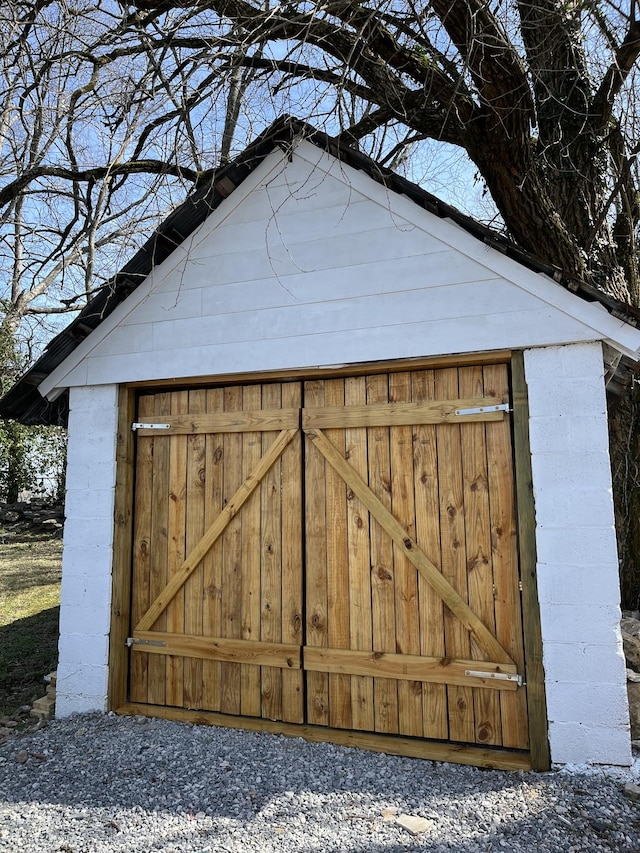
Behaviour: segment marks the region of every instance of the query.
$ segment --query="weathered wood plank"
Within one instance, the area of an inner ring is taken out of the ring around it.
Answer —
[[[328,645],[327,621],[327,535],[325,489],[325,463],[321,454],[317,452],[309,439],[305,439],[305,536],[306,558],[306,643],[311,646],[324,647]],[[311,724],[329,726],[329,709],[328,676],[322,673],[308,673],[307,678],[307,719]],[[317,380],[304,383],[304,402],[307,407],[322,406],[325,401],[324,381]]]
[[[261,514],[262,518],[261,537],[261,640],[267,642],[280,642],[282,634],[282,566],[281,491],[281,454],[263,478],[261,486]],[[281,674],[278,669],[263,668],[261,675],[262,716],[271,719],[282,719],[282,683]],[[270,408],[281,405],[281,384],[272,384],[262,386],[263,405]],[[265,454],[277,437],[277,433],[262,432],[262,450]]]
[[[146,654],[159,656],[173,655],[202,660],[220,661],[234,664],[251,665],[257,668],[261,666],[280,668],[301,669],[301,647],[293,644],[273,643],[259,641],[213,637],[165,632],[136,632],[133,637],[149,643],[149,645],[141,645],[133,644],[132,649],[137,654]],[[161,642],[165,645],[155,645]]]
[[[223,510],[182,564],[179,571],[156,598],[136,627],[139,630],[149,630],[191,573],[230,523],[261,481],[264,475],[298,431],[294,430],[287,430],[280,433],[277,440],[271,446],[254,471],[245,479],[226,503]]]
[[[507,663],[513,663],[510,657],[452,586],[436,568],[392,515],[359,476],[327,440],[321,431],[309,430],[305,433],[325,458],[340,474],[348,485],[361,500],[376,520],[392,539],[397,548],[409,559],[439,594],[451,612],[468,632],[473,634],[478,644],[491,659]]]
[[[242,614],[241,631],[243,639],[249,641],[260,641],[261,603],[261,502],[260,490],[255,490],[242,510]],[[241,669],[241,713],[250,716],[261,716],[261,672],[259,667],[246,664]],[[262,455],[262,439],[260,431],[242,433],[242,475],[245,480],[255,468]],[[262,389],[260,385],[250,385],[243,388],[242,392],[243,406],[245,410],[258,410],[262,402]]]
[[[488,480],[491,512],[491,536],[494,573],[494,594],[497,638],[510,650],[520,672],[524,672],[524,657],[521,603],[519,585],[513,461],[510,424],[506,421],[501,424],[492,424],[486,426]],[[525,688],[507,699],[501,698],[502,720],[502,744],[507,747],[528,748],[528,726]],[[508,389],[509,378],[507,365],[490,365],[483,369],[484,389]]]
[[[206,437],[202,435],[190,435],[186,438],[187,446],[186,531],[186,553],[189,553],[202,536],[204,531],[205,463],[205,449]],[[201,563],[185,584],[185,633],[193,635],[202,635],[203,621],[203,567]],[[186,659],[184,663],[184,707],[202,709],[203,669],[201,660]],[[189,415],[206,411],[206,390],[195,389],[188,392],[188,401]]]
[[[439,501],[437,469],[436,425],[418,425],[414,427],[413,461],[417,542],[437,568],[441,569]],[[426,656],[445,657],[443,601],[420,574],[418,584],[420,619],[420,654]],[[446,739],[448,735],[447,694],[445,686],[431,683],[423,686],[423,736]],[[434,371],[417,371],[412,374],[412,399],[417,402],[433,399],[435,395],[435,382]]]
[[[372,647],[385,652],[395,652],[395,584],[393,570],[393,546],[392,541],[377,521],[370,516],[371,581],[372,609]],[[388,511],[391,506],[391,469],[389,439],[389,430],[385,427],[374,427],[367,430],[368,449],[368,478],[369,486]],[[398,699],[397,682],[391,679],[374,678],[374,716],[375,730],[379,732],[398,733]],[[372,375],[366,377],[367,404],[388,403],[388,375]]]
[[[157,423],[168,424],[169,428],[160,430],[140,428],[136,431],[139,436],[168,435],[190,435],[212,433],[218,434],[247,432],[276,431],[299,428],[301,410],[293,408],[288,409],[257,409],[212,413],[190,412],[185,415],[173,415],[164,417]],[[146,420],[140,422],[151,422]]]
[[[131,617],[132,560],[132,531],[133,527],[135,456],[134,438],[129,426],[135,414],[135,394],[130,388],[120,387],[118,397],[118,426],[116,452],[116,473],[114,519],[114,534],[109,662],[108,702],[110,711],[124,703],[127,697],[129,666],[129,657],[125,642],[128,635]]]
[[[391,512],[407,536],[416,541],[414,484],[413,479],[413,431],[411,426],[399,426],[390,427],[391,473]],[[415,567],[394,543],[394,567],[396,602],[396,650],[402,654],[420,655],[420,630],[418,608],[418,574]],[[398,685],[399,733],[404,735],[423,736],[422,684],[418,681],[402,680]],[[411,378],[408,372],[389,374],[389,396],[395,405],[416,405],[411,402]]]
[[[346,490],[347,510],[349,613],[349,648],[361,650],[372,650],[371,567],[369,517],[366,508],[350,490]],[[352,729],[375,730],[373,679],[368,677],[352,675],[351,682]],[[347,428],[345,432],[345,446],[350,464],[364,479],[368,480],[367,432],[365,428]],[[366,377],[352,377],[345,379],[345,404],[350,405],[362,405],[366,403]]]
[[[169,474],[170,466],[170,440],[155,436],[153,447],[153,472],[151,538],[151,567],[150,596],[151,602],[167,584],[169,541],[169,512],[170,490]],[[149,702],[164,704],[166,700],[167,666],[166,660],[149,658]],[[171,393],[162,393],[155,396],[154,416],[165,415],[171,411]],[[160,616],[155,625],[160,630],[166,630],[167,622],[166,610]]]
[[[282,454],[282,642],[301,646],[303,641],[303,603],[304,599],[303,584],[302,491],[302,436],[299,432]],[[300,671],[282,669],[282,716],[285,721],[299,723],[304,722],[304,674]],[[300,407],[302,403],[302,388],[300,383],[289,382],[282,385],[282,407]]]
[[[139,620],[149,606],[152,541],[151,521],[152,517],[153,451],[153,438],[145,438],[137,442],[135,508],[133,526],[133,571],[131,612],[133,625]],[[141,654],[130,661],[130,696],[133,701],[152,701],[148,695],[148,658]],[[144,395],[139,400],[138,411],[142,417],[154,413],[154,396]],[[164,666],[163,664],[162,687],[164,692]]]
[[[471,397],[446,401],[417,402],[403,401],[385,404],[356,405],[341,407],[328,406],[315,409],[302,409],[302,429],[348,428],[384,426],[411,426],[421,424],[437,424],[444,423],[496,421],[503,420],[505,416],[504,411],[457,415],[456,410],[484,408],[501,404],[505,401],[497,397]]]
[[[349,647],[349,604],[351,590],[349,580],[349,555],[347,541],[347,505],[345,483],[331,467],[326,469],[325,488],[327,535],[327,551],[326,560],[328,643],[331,648]],[[337,728],[352,728],[351,677],[333,673],[329,677],[329,724]],[[325,402],[327,406],[343,407],[345,396],[344,389],[345,379],[325,380]],[[345,448],[345,434],[343,429],[329,430],[327,438],[344,456]]]
[[[460,425],[444,424],[437,427],[438,474],[440,498],[441,564],[443,576],[465,604],[468,600],[461,458]],[[452,740],[472,742],[475,736],[473,694],[470,689],[452,685],[448,690],[449,735]],[[467,627],[450,609],[445,609],[445,648],[447,656],[458,658],[470,657],[470,635]],[[436,398],[446,400],[458,396],[458,371],[453,368],[436,371]],[[485,645],[479,644],[490,660],[506,660],[489,651]],[[480,621],[474,613],[474,620]]]
[[[418,655],[362,651],[351,649],[317,648],[303,647],[303,665],[306,670],[376,677],[392,678],[405,682],[428,682],[440,684],[459,684],[468,687],[482,686],[495,691],[505,691],[514,692],[519,689],[517,682],[491,678],[491,673],[500,673],[517,676],[517,668],[512,665],[446,658],[437,658]],[[488,673],[486,679],[465,675],[466,670]]]
[[[234,513],[225,528],[222,538],[223,551],[222,574],[222,637],[230,639],[240,639],[242,624],[242,518],[240,513]],[[224,493],[223,501],[231,501],[243,483],[242,474],[242,436],[238,434],[223,434],[224,461],[223,484]],[[241,714],[241,666],[235,663],[221,662],[221,711],[225,713]],[[242,408],[242,386],[224,388],[224,400],[225,412],[239,412]]]
[[[222,632],[221,602],[222,596],[222,542],[219,537],[212,545],[203,557],[204,585],[203,616],[203,635],[208,636],[220,636]],[[205,529],[209,529],[223,508],[223,479],[224,459],[223,436],[208,434],[206,438]],[[216,711],[220,710],[221,690],[221,664],[217,661],[203,661],[203,708]],[[222,389],[212,389],[207,391],[207,412],[217,412],[223,410],[224,400]]]
[[[187,442],[183,436],[173,436],[168,438],[169,444],[169,496],[167,576],[170,582],[178,574],[185,559],[186,535]],[[168,656],[167,661],[167,676],[166,701],[168,705],[182,706],[184,699],[184,661],[181,657]],[[166,608],[167,624],[167,632],[183,633],[185,626],[185,593],[182,584]],[[186,414],[188,410],[188,391],[171,393],[171,410],[173,414]]]
[[[488,628],[495,634],[495,623],[491,528],[489,505],[487,459],[485,436],[485,425],[480,423],[469,423],[460,426],[462,460],[467,579],[467,584],[470,606]],[[495,692],[476,689],[474,695],[475,743],[502,745],[500,701]],[[483,395],[483,376],[481,366],[459,369],[459,392],[463,395]],[[472,657],[483,658],[482,650],[478,649],[472,641]]]
[[[529,407],[523,353],[514,353],[512,365],[514,440],[519,550],[522,596],[529,732],[532,766],[539,771],[548,770],[550,766],[550,752],[548,738],[548,727],[542,651],[542,638],[537,583],[537,558],[535,534],[535,511],[532,482],[531,459],[529,440]]]

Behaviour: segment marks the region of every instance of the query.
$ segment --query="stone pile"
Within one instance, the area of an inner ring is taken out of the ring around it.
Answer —
[[[62,538],[64,518],[64,508],[53,504],[45,499],[34,498],[28,501],[22,501],[14,503],[0,503],[0,527],[6,532],[22,532],[27,530],[36,533],[48,533],[55,538]]]
[[[53,672],[43,678],[47,684],[46,695],[38,699],[34,702],[30,712],[31,716],[35,717],[40,720],[45,720],[52,719],[55,712],[56,690],[56,681],[57,673]]]

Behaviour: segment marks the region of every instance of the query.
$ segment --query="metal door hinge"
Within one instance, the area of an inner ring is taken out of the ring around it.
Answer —
[[[164,423],[152,423],[134,422],[132,425],[132,430],[135,431],[139,429],[144,429],[163,430],[170,429],[170,424]]]
[[[502,411],[507,412],[513,411],[512,410],[508,403],[500,404],[474,408],[458,409],[455,410],[455,415],[460,416],[489,413]]]
[[[126,639],[126,644],[129,648],[134,645],[153,646],[166,647],[166,641],[145,639],[139,638],[130,637]]]
[[[524,682],[522,676],[518,674],[514,674],[495,672],[490,672],[469,670],[465,670],[465,676],[487,679],[491,679],[516,682],[518,686],[522,686]]]

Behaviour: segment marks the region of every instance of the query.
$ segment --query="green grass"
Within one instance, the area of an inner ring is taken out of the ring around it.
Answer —
[[[29,704],[45,692],[43,677],[56,668],[57,661],[58,627],[60,592],[62,542],[47,535],[23,533],[7,535],[0,532],[0,716],[13,714],[21,705]]]

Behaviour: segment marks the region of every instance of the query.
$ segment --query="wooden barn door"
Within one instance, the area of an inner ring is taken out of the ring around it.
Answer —
[[[307,381],[143,394],[139,399],[134,526],[130,695],[132,703],[182,708],[359,731],[519,749],[528,749],[521,605],[519,589],[507,364],[498,364]]]
[[[303,425],[306,436],[306,630],[304,665],[307,672],[307,711],[310,724],[524,749],[529,745],[525,690],[518,682],[525,671],[516,541],[512,452],[509,419],[501,407],[509,395],[507,365],[427,370],[305,383]]]
[[[301,454],[299,425],[301,392],[298,382],[148,394],[140,397],[135,497],[130,692],[131,701],[296,722],[304,720],[301,664],[302,620]]]

